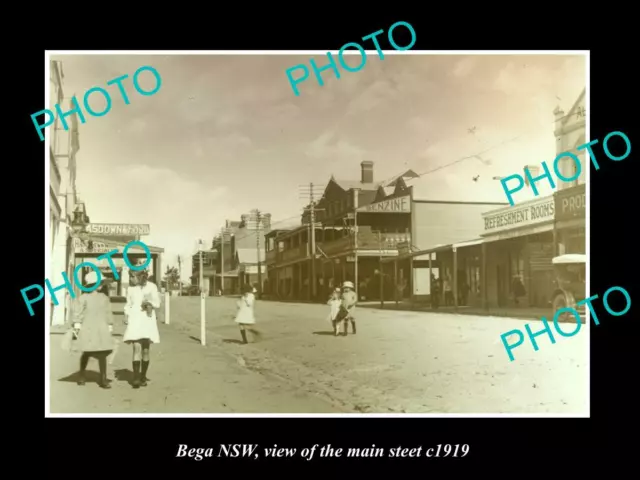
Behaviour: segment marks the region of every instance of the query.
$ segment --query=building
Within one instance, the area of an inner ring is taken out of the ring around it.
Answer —
[[[558,190],[554,193],[556,217],[554,244],[554,252],[558,255],[569,253],[586,253],[586,177],[590,164],[585,150],[576,150],[577,147],[586,143],[585,137],[586,133],[585,88],[566,115],[558,106],[554,112],[556,119],[556,148],[558,154],[567,151],[574,153],[580,160],[582,167],[581,173],[573,182],[558,182]],[[559,161],[559,168],[565,178],[571,178],[577,173],[575,163],[569,158],[565,157]]]
[[[123,252],[125,246],[140,236],[98,236],[91,234],[86,239],[74,238],[75,263],[74,268],[84,262],[90,262],[99,267],[103,279],[109,279],[110,297],[126,297],[129,281],[129,269],[124,259]],[[149,274],[149,280],[160,287],[163,278],[162,261],[164,249],[146,244],[151,254],[151,260],[147,267]],[[145,251],[140,247],[134,245],[128,249],[127,256],[131,264],[136,265],[146,262],[147,257]],[[116,249],[118,253],[110,255],[116,268],[116,275],[106,260],[97,260],[98,256]],[[78,276],[88,273],[90,267],[84,267]],[[88,229],[94,226],[103,224],[89,224]]]
[[[77,116],[74,114],[69,117],[69,130],[62,129],[58,116],[45,136],[49,143],[50,203],[50,217],[51,253],[49,278],[55,286],[58,280],[62,283],[62,271],[72,278],[75,265],[73,240],[74,232],[73,221],[82,222],[86,216],[86,211],[78,216],[75,212],[80,202],[77,198],[76,187],[76,156],[80,148]],[[51,61],[49,66],[50,74],[50,109],[55,111],[55,105],[64,103],[63,81],[64,77],[61,62]],[[70,295],[66,292],[64,302],[58,294],[59,305],[51,304],[51,316],[50,320],[52,325],[63,325],[71,321],[72,307]],[[76,294],[80,291],[76,288]]]
[[[397,257],[382,261],[383,265],[393,263],[393,272],[384,267],[383,274],[392,276],[396,291],[389,292],[397,300],[408,298],[419,301],[431,298],[431,276],[442,279],[449,278],[454,282],[466,279],[473,295],[479,293],[479,275],[481,259],[476,250],[453,261],[452,248],[459,243],[475,239],[469,246],[481,243],[478,238],[483,226],[482,213],[492,208],[507,205],[503,190],[498,182],[485,176],[463,180],[458,176],[437,174],[421,177],[401,178],[396,181],[391,193],[385,187],[386,201],[402,199],[408,206],[410,213],[407,223],[410,230],[411,243]],[[376,200],[380,201],[383,195],[382,188]]]
[[[394,200],[370,207],[378,196],[393,191],[393,185],[404,177],[410,178],[416,175],[411,170],[386,182],[375,182],[374,177],[374,163],[366,160],[361,165],[361,178],[357,180],[339,180],[332,176],[328,182],[320,199],[313,206],[315,222],[312,226],[310,205],[303,214],[300,225],[293,228],[273,231],[264,238],[267,248],[266,257],[270,293],[280,299],[303,300],[322,298],[335,286],[347,280],[358,282],[360,297],[364,299],[376,297],[379,291],[380,258],[397,256],[399,243],[410,241],[409,211],[401,200]],[[315,253],[311,245],[315,241]]]
[[[265,261],[264,235],[271,233],[271,213],[252,212],[247,214],[243,214],[240,221],[227,220],[221,234],[213,239],[212,248],[217,254],[215,260],[216,278],[215,291],[222,288],[224,293],[239,293],[243,285],[248,284],[256,286],[262,281],[262,291],[268,291],[267,272]],[[258,275],[258,264],[260,264],[260,275]]]
[[[207,295],[212,296],[216,293],[215,287],[216,267],[218,252],[211,250],[202,250],[202,278],[203,282],[200,286],[200,252],[195,253],[192,257],[192,267],[191,284],[199,287],[201,291]]]

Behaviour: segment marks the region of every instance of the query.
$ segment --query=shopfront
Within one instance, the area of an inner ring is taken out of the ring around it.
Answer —
[[[555,250],[557,255],[570,254],[568,253],[586,254],[586,184],[581,184],[570,188],[557,191],[554,195],[555,203]]]
[[[111,296],[126,296],[129,278],[127,265],[123,257],[124,245],[119,242],[108,242],[92,241],[90,246],[76,237],[74,241],[75,257],[75,267],[84,262],[94,263],[100,270],[103,277],[113,280],[109,287]],[[161,261],[164,249],[147,245],[151,255],[151,261],[147,266],[151,280],[159,286],[163,276]],[[146,261],[147,255],[141,247],[134,245],[127,250],[128,259],[133,264]],[[117,281],[107,259],[98,260],[99,256],[116,249],[119,252],[111,256],[118,276]],[[78,278],[83,278],[85,274],[89,272],[90,267],[82,267],[82,272],[78,272]]]
[[[488,306],[493,307],[544,307],[548,304],[553,285],[553,270],[551,261],[554,255],[554,235],[555,201],[554,196],[548,196],[521,203],[515,206],[498,209],[483,214],[484,230],[482,236],[486,245],[487,259],[486,281]],[[523,283],[526,291],[525,296],[515,299],[514,294],[514,284],[519,276]]]

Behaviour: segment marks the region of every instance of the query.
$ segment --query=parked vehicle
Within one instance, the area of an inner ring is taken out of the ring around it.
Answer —
[[[183,295],[190,296],[199,296],[201,292],[200,293],[200,288],[196,285],[192,285],[190,286],[185,288],[184,292],[183,290]]]
[[[552,319],[559,309],[568,307],[573,308],[580,313],[581,320],[584,324],[586,317],[585,313],[586,309],[585,305],[578,306],[576,303],[586,298],[586,266],[587,256],[583,254],[565,254],[552,259],[555,277],[554,282],[554,291],[552,295]],[[575,321],[575,316],[568,312],[564,312],[558,319],[558,321],[569,322]]]

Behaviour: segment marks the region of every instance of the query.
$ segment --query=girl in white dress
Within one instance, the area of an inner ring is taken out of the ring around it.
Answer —
[[[245,285],[243,289],[243,295],[237,303],[238,311],[236,315],[235,322],[239,324],[243,344],[248,344],[246,330],[249,329],[254,335],[259,336],[260,334],[253,328],[251,326],[255,325],[256,321],[254,313],[255,297],[256,289],[249,285]]]
[[[338,336],[339,332],[339,322],[336,321],[336,319],[340,310],[341,302],[341,292],[340,288],[335,288],[329,299],[327,303],[330,307],[330,310],[327,319],[331,324],[335,335]]]
[[[148,280],[148,273],[146,269],[139,271],[131,271],[130,284],[127,293],[127,300],[124,311],[126,318],[127,327],[123,337],[124,342],[133,345],[133,376],[132,387],[137,388],[147,385],[147,373],[150,361],[150,343],[159,343],[160,341],[155,310],[160,307],[160,298],[157,286]]]

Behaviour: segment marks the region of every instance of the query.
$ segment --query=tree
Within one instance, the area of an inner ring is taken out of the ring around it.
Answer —
[[[172,290],[180,289],[181,284],[180,279],[180,273],[177,267],[167,267],[164,277],[167,287],[168,292]]]

